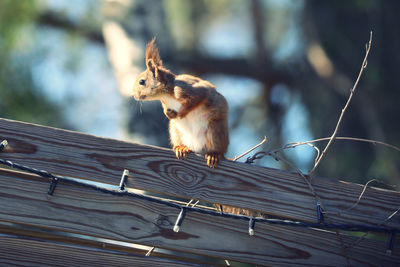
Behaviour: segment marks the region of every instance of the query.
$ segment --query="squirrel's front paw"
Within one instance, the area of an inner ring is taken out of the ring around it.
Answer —
[[[174,146],[173,149],[175,151],[176,155],[177,158],[180,159],[185,159],[187,156],[189,152],[190,154],[191,150],[189,148],[183,145],[177,145],[179,146]]]
[[[166,115],[168,119],[175,119],[178,115],[178,113],[174,110],[168,108],[165,113],[165,115]]]

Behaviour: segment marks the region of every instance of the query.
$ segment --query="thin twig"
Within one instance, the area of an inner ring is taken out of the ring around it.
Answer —
[[[363,73],[363,72],[367,65],[367,61],[368,55],[370,51],[372,40],[372,30],[370,33],[370,38],[368,43],[366,46],[366,51],[364,59],[359,73],[356,81],[353,87],[350,91],[350,95],[344,107],[341,112],[339,119],[337,123],[334,131],[329,140],[329,141],[322,152],[315,164],[313,168],[309,173],[309,175],[313,174],[313,173],[316,169],[333,141],[335,138],[343,118],[344,114],[348,107],[354,94],[356,88]]]
[[[231,161],[236,161],[249,153],[256,149],[262,145],[267,142],[267,140],[266,135],[263,140],[258,144],[242,154],[238,156],[234,156],[236,157]]]
[[[312,147],[316,150],[317,154],[316,158],[315,156],[314,164],[316,164],[318,157],[319,159],[320,153],[320,149],[318,147],[311,143],[308,143],[306,144]]]
[[[345,248],[348,249],[353,247],[357,245],[366,238],[366,237],[370,232],[368,231],[366,232],[356,240]],[[384,220],[380,223],[376,225],[378,226],[381,226],[386,222],[394,217],[400,210],[400,208],[399,208],[395,211]]]
[[[348,248],[344,245],[344,244],[343,240],[338,230],[335,230],[335,232],[340,244],[344,255],[343,255],[346,260],[347,266],[351,266],[350,263],[348,254],[346,249]]]
[[[349,245],[345,247],[347,248],[345,249],[349,249],[357,245],[363,241],[370,232],[366,232],[364,233],[356,240]]]
[[[371,143],[375,145],[379,144],[393,149],[399,152],[400,152],[400,148],[396,146],[383,142],[369,139],[350,137],[335,137],[332,139],[339,140],[346,140],[364,142]],[[301,142],[295,142],[289,143],[282,147],[281,150],[292,148],[303,145],[307,145],[313,143],[330,140],[332,138],[330,137],[324,137],[326,138],[322,138]]]
[[[392,216],[395,216],[400,210],[400,208],[399,208],[390,215],[380,224],[378,225],[383,225],[384,223],[392,218],[394,217]]]
[[[364,186],[362,191],[357,200],[352,206],[344,210],[345,211],[349,211],[356,207],[358,205],[362,198],[368,186],[371,182],[378,181],[375,179],[371,179],[373,180],[368,181]]]
[[[314,188],[310,182],[307,178],[301,171],[300,169],[299,169],[293,164],[289,161],[284,158],[279,156],[276,151],[271,153],[268,153],[268,156],[269,155],[275,159],[280,160],[284,162],[297,172],[304,180],[305,181],[314,197],[315,197],[316,201],[320,203],[322,210],[324,210],[324,208],[321,199],[317,194],[314,189]]]
[[[312,140],[306,141],[292,142],[288,143],[282,147],[280,148],[268,151],[270,153],[275,153],[280,152],[287,149],[295,148],[302,145],[309,145],[313,147],[317,152],[316,160],[319,158],[320,152],[318,147],[312,144],[313,143],[321,142],[330,140],[333,137],[323,137],[325,138],[320,138]],[[352,137],[335,137],[332,139],[337,140],[345,140],[363,142],[370,143],[374,145],[382,145],[400,152],[400,148],[396,146],[383,142],[369,139]],[[259,157],[253,158],[255,159],[259,159],[268,154],[266,152],[262,153],[265,154],[260,156],[260,151],[258,156]]]
[[[340,216],[342,212],[349,211],[355,208],[360,202],[369,184],[373,182],[378,182],[378,180],[374,179],[370,180],[363,186],[363,187],[362,191],[357,199],[357,200],[353,205],[346,209],[341,210],[337,212],[333,212],[327,211],[323,213],[325,214],[335,214],[339,216]]]

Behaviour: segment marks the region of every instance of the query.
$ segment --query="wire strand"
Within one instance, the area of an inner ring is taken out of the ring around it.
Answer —
[[[33,168],[15,163],[8,160],[0,159],[0,164],[16,169],[35,174],[44,178],[55,179],[72,184],[86,187],[105,193],[116,195],[128,196],[156,203],[161,204],[181,210],[184,209],[188,212],[195,212],[215,216],[230,218],[248,221],[253,220],[256,222],[262,222],[273,225],[282,225],[296,227],[310,228],[330,230],[329,229],[364,232],[368,231],[375,232],[396,233],[400,232],[400,229],[377,226],[350,224],[318,223],[319,222],[313,223],[281,219],[277,219],[258,217],[253,217],[237,214],[221,213],[217,211],[206,209],[199,207],[176,203],[166,200],[157,198],[150,196],[123,190],[109,188],[90,183],[83,182],[70,177],[63,176],[52,174],[46,171]]]

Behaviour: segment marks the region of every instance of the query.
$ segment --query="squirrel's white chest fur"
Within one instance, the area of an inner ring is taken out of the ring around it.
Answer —
[[[169,127],[175,127],[175,129],[178,133],[183,145],[187,146],[188,148],[197,153],[201,153],[205,152],[206,148],[206,139],[208,124],[208,111],[201,106],[191,111],[183,118],[178,118],[170,120],[171,126]],[[181,105],[177,100],[169,96],[165,96],[160,100],[169,108],[179,112]]]

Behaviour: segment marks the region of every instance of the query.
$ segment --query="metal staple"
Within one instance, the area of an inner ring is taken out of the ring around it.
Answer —
[[[195,212],[215,216],[248,221],[251,234],[254,234],[254,222],[260,222],[275,225],[280,225],[296,227],[311,228],[317,229],[355,231],[364,232],[368,231],[386,233],[392,234],[399,233],[400,229],[377,226],[350,224],[343,224],[327,223],[320,219],[318,222],[312,223],[291,220],[256,217],[256,218],[244,215],[224,213],[195,206],[180,204],[173,202],[146,195],[140,194],[130,191],[110,188],[80,181],[73,178],[52,174],[47,171],[37,169],[15,163],[8,160],[0,159],[0,164],[16,169],[35,174],[45,178],[49,178],[53,181],[61,181],[90,188],[101,192],[114,195],[135,197],[136,198],[145,200],[175,208],[185,212]],[[182,222],[184,216],[178,216],[182,218],[179,221],[179,226]],[[121,183],[124,184],[125,180]]]

